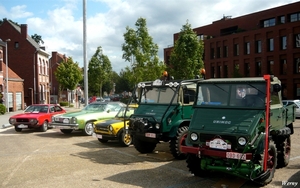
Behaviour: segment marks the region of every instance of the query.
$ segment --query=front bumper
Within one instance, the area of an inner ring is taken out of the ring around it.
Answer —
[[[31,124],[33,123],[15,123],[10,125],[14,126],[15,126],[15,127],[24,129],[25,128],[37,128],[41,126],[37,123]]]
[[[65,124],[52,122],[51,124],[50,122],[50,126],[56,129],[66,129],[79,130],[79,124]]]
[[[110,135],[97,133],[93,133],[93,135],[92,135],[94,138],[106,140],[116,140],[119,138],[115,135]]]

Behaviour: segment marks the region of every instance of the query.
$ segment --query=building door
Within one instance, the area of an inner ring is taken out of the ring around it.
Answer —
[[[16,92],[16,110],[22,110],[22,92]]]

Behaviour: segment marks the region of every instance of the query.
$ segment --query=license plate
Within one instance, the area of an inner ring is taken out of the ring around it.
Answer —
[[[246,155],[241,153],[230,152],[226,152],[226,158],[235,159],[247,160],[246,159]]]
[[[68,129],[66,127],[62,126],[55,126],[55,128],[60,129]]]
[[[216,149],[227,150],[228,147],[226,142],[223,140],[219,138],[217,138],[215,139],[210,141],[209,143],[209,147],[212,148]]]
[[[100,139],[102,139],[102,135],[96,134],[96,137]]]
[[[156,138],[156,134],[154,133],[145,133],[145,137]]]
[[[18,128],[28,128],[28,126],[26,125],[20,124],[22,125],[18,125]]]

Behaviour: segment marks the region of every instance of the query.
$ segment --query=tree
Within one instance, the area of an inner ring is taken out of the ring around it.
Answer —
[[[102,96],[102,88],[103,84],[109,80],[111,75],[112,70],[111,63],[109,59],[106,55],[103,54],[102,48],[103,47],[99,46],[96,51],[94,55],[92,57],[89,63],[88,70],[88,74],[89,80],[88,78],[89,92],[91,92],[93,96],[94,95]]]
[[[34,41],[35,39],[35,43],[36,41],[39,45],[40,43],[44,44],[44,41],[43,41],[41,36],[36,34],[32,35],[31,36],[31,37]]]
[[[79,67],[78,62],[74,63],[72,58],[68,56],[67,61],[65,61],[61,62],[54,73],[57,80],[59,84],[60,90],[61,91],[66,89],[70,90],[74,90],[78,84],[81,79],[82,81],[82,75],[81,70]]]
[[[204,64],[202,58],[204,50],[204,45],[202,40],[199,40],[196,34],[192,29],[190,24],[187,22],[182,28],[177,41],[176,41],[173,49],[170,56],[170,67],[168,67],[168,71],[170,75],[174,76],[175,79],[193,79],[195,76],[200,74],[200,69],[204,67]]]
[[[136,30],[132,29],[127,26],[126,31],[123,36],[124,36],[125,43],[122,44],[123,55],[122,58],[126,61],[131,62],[131,67],[127,68],[133,73],[129,77],[130,82],[135,83],[135,84],[141,81],[149,80],[153,80],[159,78],[165,68],[164,62],[159,61],[158,54],[157,56],[158,50],[158,45],[152,42],[152,37],[149,35],[146,23],[146,19],[140,17],[135,24]]]

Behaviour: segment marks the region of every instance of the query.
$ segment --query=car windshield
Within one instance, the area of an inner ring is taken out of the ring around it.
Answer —
[[[46,105],[32,105],[28,107],[27,107],[25,111],[27,113],[47,113],[48,111],[48,106]]]
[[[265,107],[265,83],[234,83],[230,84],[226,83],[203,83],[198,85],[198,92],[197,101],[196,105],[202,107],[212,106],[217,107],[225,107],[223,106],[230,107]]]
[[[168,87],[148,87],[146,88],[142,88],[139,92],[143,93],[142,94],[140,97],[141,103],[150,103],[165,104],[169,104],[176,91],[176,89]],[[177,95],[175,95],[175,99],[174,97],[173,103],[177,103]]]
[[[106,107],[106,104],[92,103],[88,104],[83,110],[84,111],[104,111]]]
[[[126,107],[122,107],[119,111],[116,116],[116,118],[124,118]],[[133,115],[135,108],[131,107],[130,107],[128,107],[126,114],[126,118],[129,118],[132,113]]]

